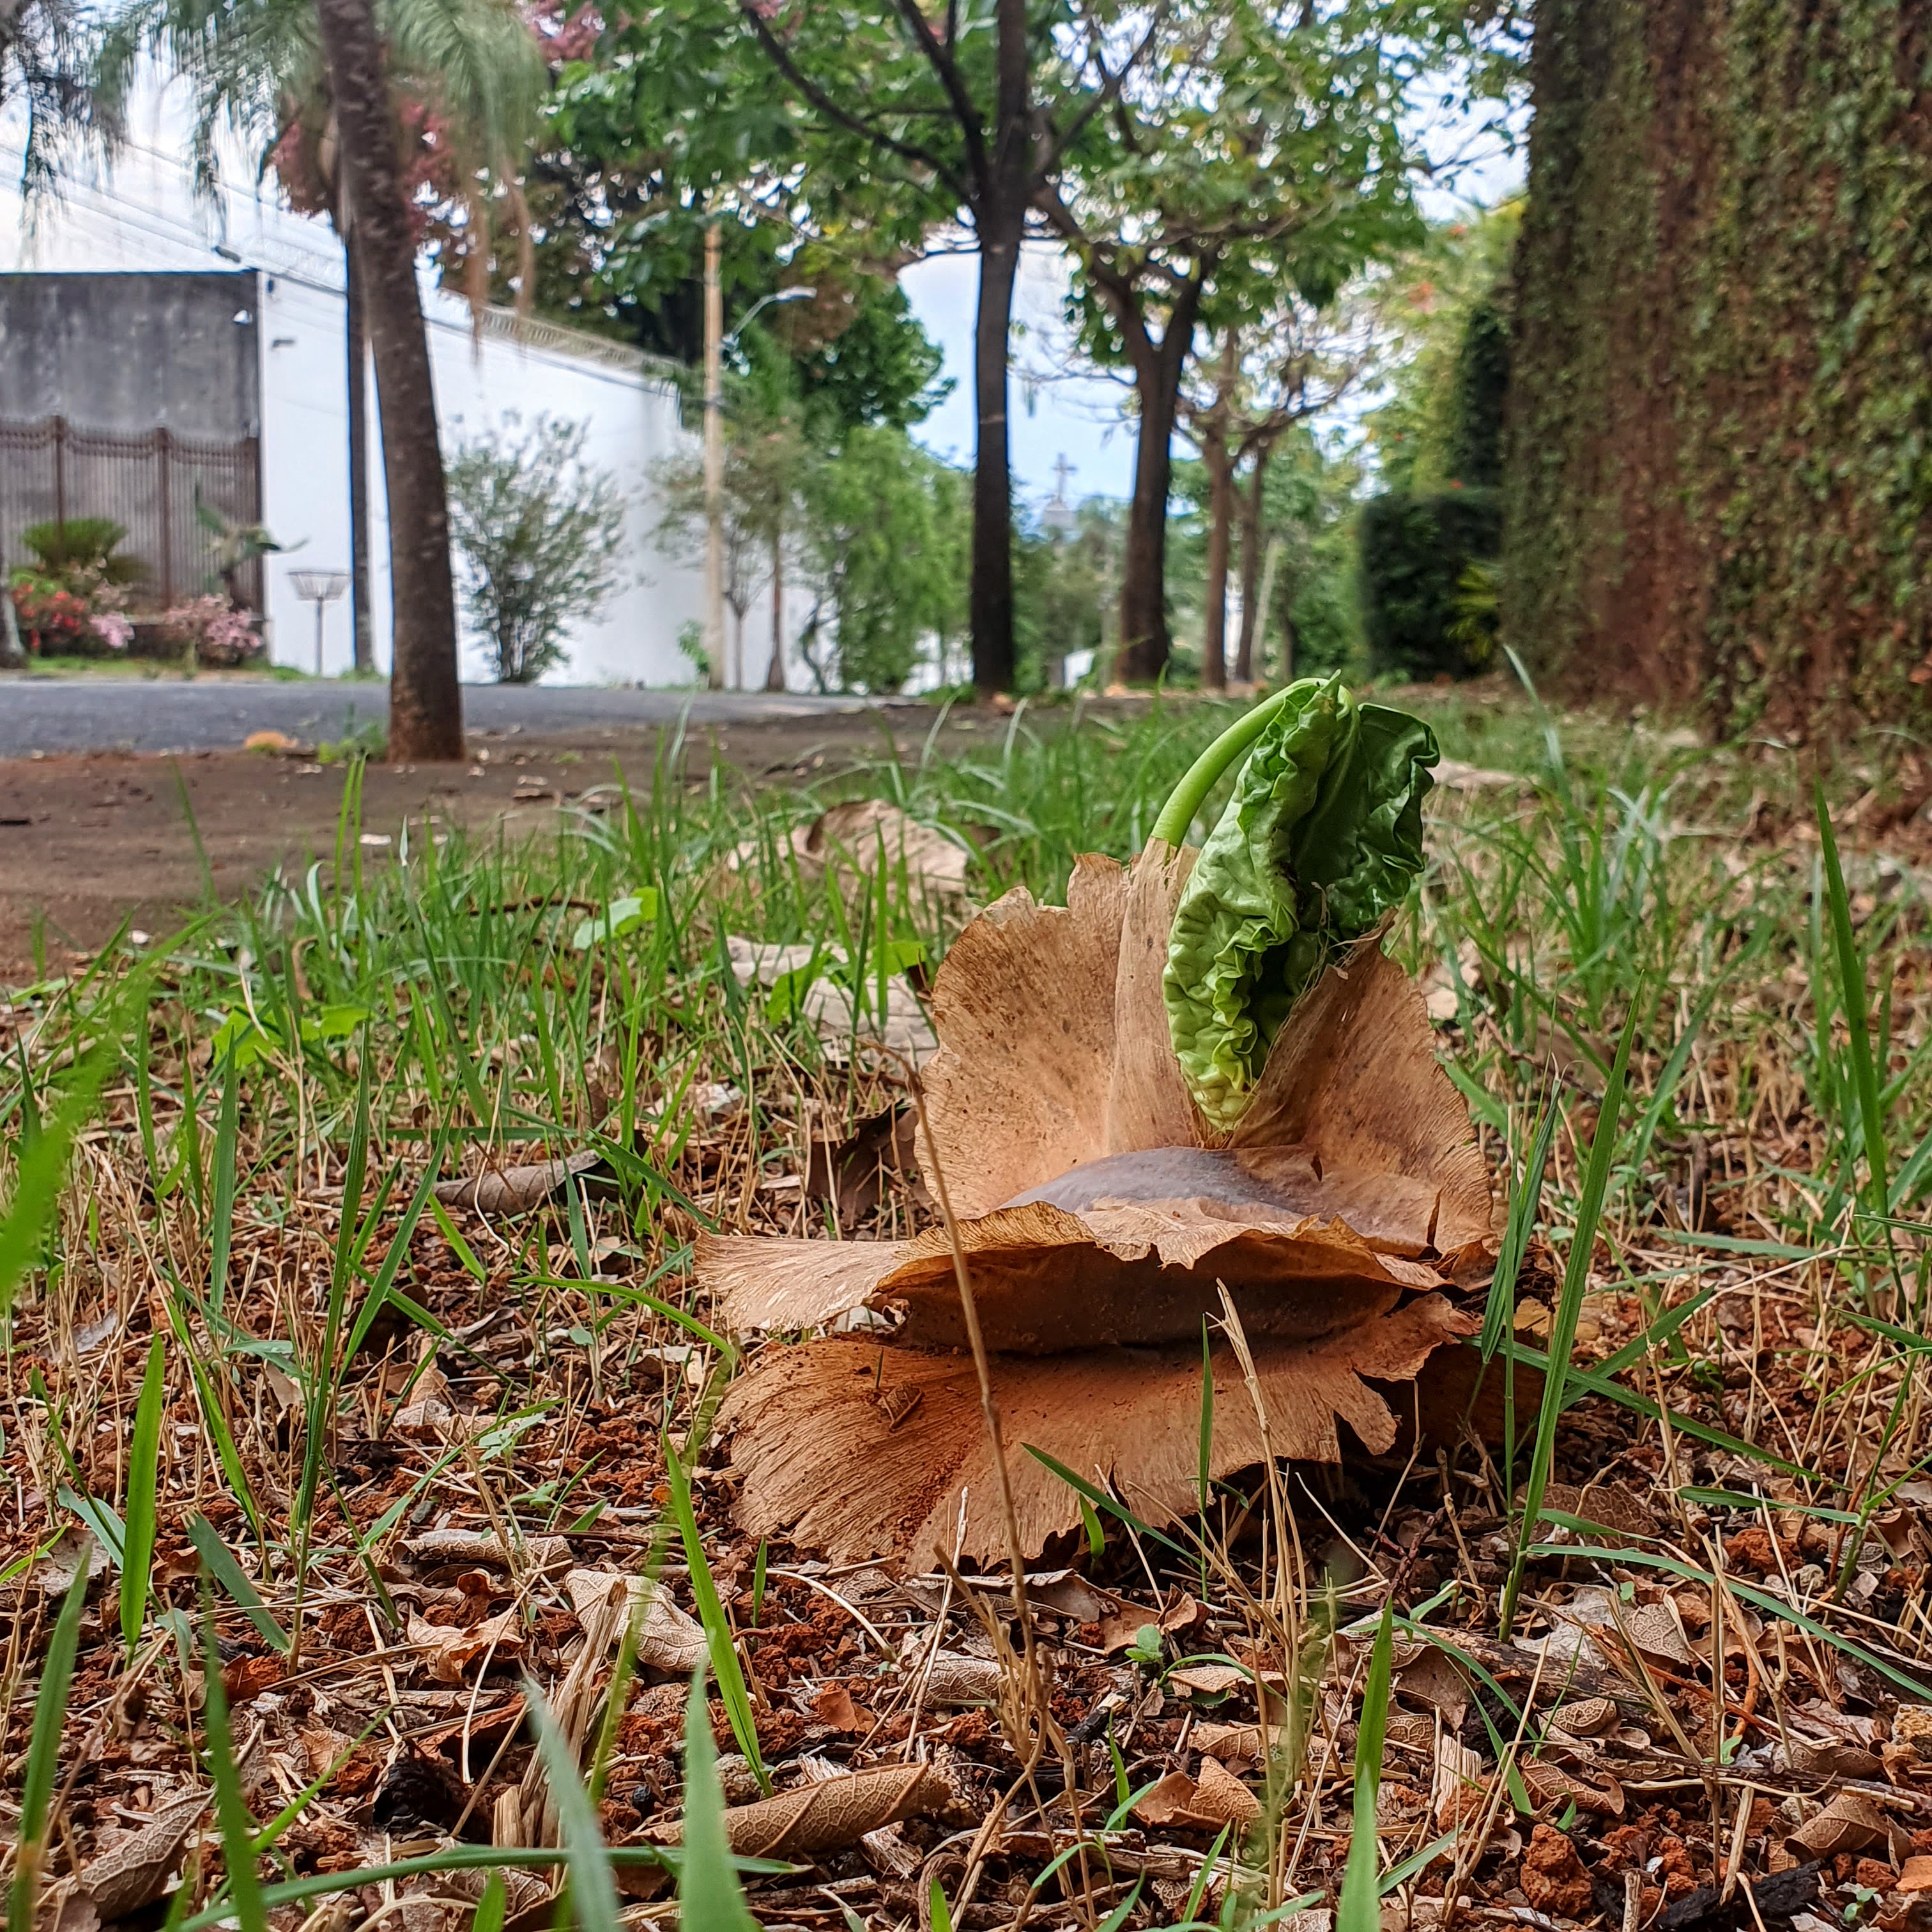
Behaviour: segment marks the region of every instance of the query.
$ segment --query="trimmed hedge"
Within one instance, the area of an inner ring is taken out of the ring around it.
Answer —
[[[1464,488],[1432,493],[1390,493],[1370,500],[1362,508],[1358,524],[1358,556],[1364,618],[1372,666],[1376,671],[1424,680],[1444,674],[1466,676],[1486,666],[1472,663],[1452,632],[1458,611],[1458,585],[1470,562],[1495,560],[1501,550],[1501,503],[1495,490]]]

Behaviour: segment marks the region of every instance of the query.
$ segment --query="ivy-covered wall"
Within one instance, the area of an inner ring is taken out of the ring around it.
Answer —
[[[1519,243],[1505,500],[1504,636],[1531,662],[1584,694],[1701,702],[1732,728],[1758,719],[1785,728],[1844,712],[1924,717],[1932,613],[1932,10],[1923,0],[1538,0],[1528,206]]]

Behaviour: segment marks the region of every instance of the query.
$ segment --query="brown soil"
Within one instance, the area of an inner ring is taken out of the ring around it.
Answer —
[[[94,753],[0,760],[0,986],[37,976],[36,941],[49,968],[58,970],[106,942],[124,921],[160,936],[213,892],[226,898],[243,895],[279,862],[332,854],[347,767],[238,750],[166,755]],[[501,820],[513,830],[536,830],[563,803],[616,778],[647,787],[663,732],[646,727],[612,738],[605,730],[569,739],[473,733],[468,764],[367,766],[363,778],[362,830],[394,838],[408,822],[418,835],[426,818],[471,827]],[[881,754],[888,731],[902,750],[915,749],[933,720],[922,706],[710,727],[688,734],[686,755],[707,758],[712,745],[748,777],[803,782],[842,762]],[[950,728],[966,734],[991,724],[967,718]]]

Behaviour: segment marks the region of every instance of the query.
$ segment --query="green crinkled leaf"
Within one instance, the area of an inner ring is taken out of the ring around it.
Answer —
[[[1421,806],[1438,752],[1432,732],[1420,720],[1385,706],[1357,705],[1337,676],[1300,685],[1255,743],[1222,814],[1202,848],[1174,913],[1162,986],[1174,1048],[1198,1103],[1210,1123],[1224,1131],[1236,1124],[1292,1009],[1342,949],[1370,934],[1405,896],[1422,864]]]

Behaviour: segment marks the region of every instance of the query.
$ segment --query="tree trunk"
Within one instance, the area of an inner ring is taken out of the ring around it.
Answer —
[[[1207,560],[1202,680],[1204,688],[1218,691],[1226,689],[1226,593],[1234,494],[1232,458],[1227,437],[1228,421],[1238,366],[1238,337],[1232,328],[1226,332],[1212,412],[1204,428],[1201,452],[1210,478],[1209,528]]]
[[[354,669],[359,674],[369,674],[374,671],[373,599],[370,556],[367,386],[368,332],[362,274],[358,264],[357,238],[352,221],[345,235],[349,484],[350,520],[351,604]]]
[[[1202,682],[1205,688],[1224,691],[1227,684],[1226,644],[1227,582],[1234,493],[1232,467],[1224,433],[1217,424],[1204,438],[1202,454],[1210,474],[1209,526],[1207,555]]]
[[[1010,329],[1025,213],[1022,206],[983,207],[977,216],[980,273],[974,350],[976,427],[973,496],[973,539],[969,601],[974,685],[982,693],[1010,691],[1015,676],[1014,608],[1012,547],[1012,508],[1008,412]]]
[[[784,609],[784,590],[782,535],[774,536],[772,547],[772,643],[764,687],[767,692],[782,692],[787,689],[783,651]]]
[[[389,523],[392,622],[389,752],[397,761],[456,760],[464,756],[461,698],[445,478],[440,447],[430,354],[416,278],[414,247],[372,0],[318,0],[318,18],[358,236],[369,329],[376,369]]]
[[[1241,614],[1235,669],[1237,681],[1251,682],[1257,675],[1255,653],[1258,624],[1264,477],[1272,452],[1266,442],[1262,442],[1254,452],[1252,470],[1240,504],[1241,545],[1240,584]]]
[[[1139,411],[1134,484],[1129,510],[1120,603],[1120,638],[1115,662],[1115,678],[1123,683],[1150,683],[1160,679],[1168,662],[1172,643],[1165,610],[1165,548],[1172,464],[1171,444],[1177,412],[1180,360],[1168,357],[1166,343],[1160,351],[1146,358],[1136,372]]]

